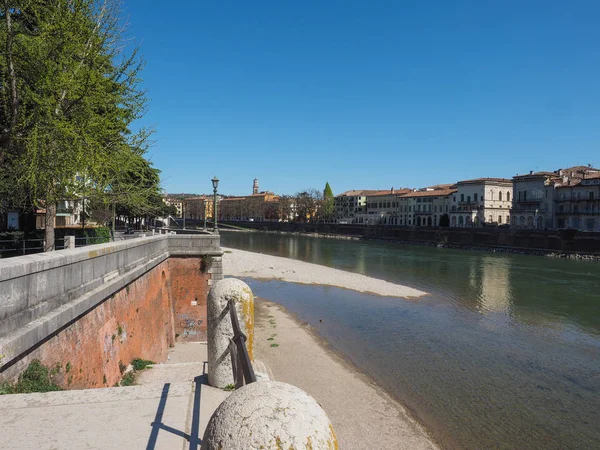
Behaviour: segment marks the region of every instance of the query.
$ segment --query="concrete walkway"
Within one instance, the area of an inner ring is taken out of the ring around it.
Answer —
[[[34,394],[0,395],[0,449],[199,449],[205,427],[213,412],[229,393],[206,385],[206,345],[201,343],[179,343],[170,352],[168,362],[150,367],[137,376],[137,386]]]

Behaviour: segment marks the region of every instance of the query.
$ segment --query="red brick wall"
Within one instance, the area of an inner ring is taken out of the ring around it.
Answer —
[[[120,363],[125,366],[137,357],[158,362],[166,361],[169,346],[174,345],[177,332],[179,340],[206,341],[206,310],[209,274],[200,270],[201,258],[197,257],[170,258],[117,292],[73,323],[53,336],[2,374],[5,380],[15,379],[33,359],[39,359],[45,366],[61,368],[53,377],[54,381],[66,389],[77,389],[112,386],[121,379]]]
[[[174,303],[175,331],[178,341],[207,341],[207,297],[209,289],[209,281],[212,275],[202,272],[209,268],[202,268],[202,259],[197,257],[180,257],[169,259],[172,280],[171,291]]]

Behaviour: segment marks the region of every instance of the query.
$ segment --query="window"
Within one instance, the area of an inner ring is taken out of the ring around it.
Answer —
[[[578,212],[578,205],[574,205],[573,208],[573,213],[577,214]]]
[[[488,223],[492,223],[493,222],[493,218],[491,214],[488,218]]]
[[[502,224],[502,216],[500,216],[502,215],[498,216],[498,224]],[[500,194],[501,196],[501,193]]]
[[[474,195],[474,201],[477,202],[478,200],[478,195],[476,192]]]
[[[430,204],[428,208],[428,211],[431,212],[432,210],[432,205]]]
[[[459,201],[464,202],[464,194],[461,194],[461,200]]]
[[[467,196],[467,203],[471,203],[471,196]]]
[[[594,192],[589,192],[588,200],[589,199],[591,201],[595,200],[594,199]]]
[[[499,192],[499,201],[502,201],[503,199],[503,197],[502,192]]]

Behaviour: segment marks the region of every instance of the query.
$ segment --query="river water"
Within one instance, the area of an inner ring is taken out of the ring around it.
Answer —
[[[405,405],[446,449],[600,449],[600,264],[529,256],[466,251],[368,241],[349,241],[276,234],[222,232],[222,246],[230,247],[297,259],[355,272],[420,289],[430,294],[416,301],[369,295],[342,289],[268,281],[247,280],[256,295],[278,302],[313,326],[328,342]]]

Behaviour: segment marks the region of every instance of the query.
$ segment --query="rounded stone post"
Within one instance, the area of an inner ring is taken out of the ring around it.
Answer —
[[[252,449],[291,449],[338,450],[338,444],[334,429],[326,414],[314,398],[296,387],[285,383],[272,381],[260,381],[245,386],[235,391],[222,402],[211,417],[203,436],[201,450],[229,450],[245,448]]]
[[[75,236],[65,236],[64,239],[64,248],[67,249],[74,249],[75,247]]]
[[[209,293],[207,302],[208,368],[208,382],[210,386],[223,388],[234,383],[232,368],[232,363],[229,350],[230,340],[233,336],[233,330],[228,305],[229,299],[234,301],[241,330],[247,337],[246,344],[251,362],[253,359],[254,317],[254,298],[251,290],[247,284],[240,280],[231,278],[227,278],[214,283]]]

